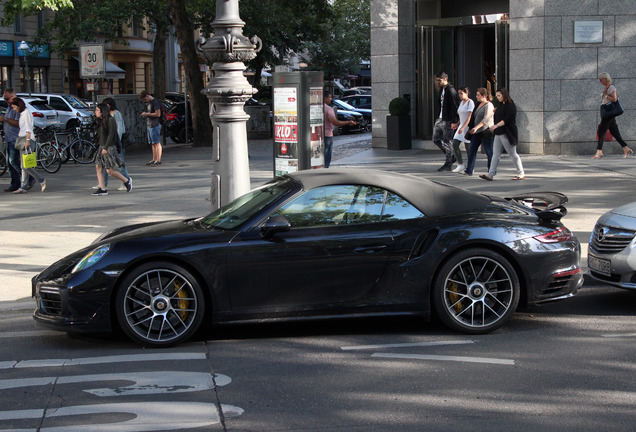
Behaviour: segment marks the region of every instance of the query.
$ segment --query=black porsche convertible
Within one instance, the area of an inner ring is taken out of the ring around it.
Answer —
[[[277,178],[202,218],[125,226],[102,236],[91,245],[60,260],[33,278],[33,295],[38,302],[34,317],[38,323],[64,331],[109,332],[119,327],[131,339],[145,346],[168,346],[188,340],[204,323],[215,324],[255,321],[400,314],[437,315],[448,327],[470,334],[488,333],[502,326],[520,304],[534,304],[573,296],[582,283],[579,242],[559,220],[566,214],[566,196],[551,192],[530,193],[504,199],[478,194],[408,175],[361,169],[323,169],[298,172]]]

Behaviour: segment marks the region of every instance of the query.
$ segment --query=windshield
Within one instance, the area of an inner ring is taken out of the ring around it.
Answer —
[[[336,100],[338,101],[335,101],[340,107],[346,110],[355,111],[356,109],[356,108],[349,104],[341,100]]]
[[[73,96],[69,95],[62,95],[62,96],[73,108],[78,109],[89,109],[89,108],[84,102],[77,98]]]
[[[200,219],[198,221],[211,228],[217,228],[227,230],[233,230],[263,209],[270,205],[288,192],[292,190],[293,186],[293,182],[289,179],[277,179],[271,182],[251,191],[219,209]]]

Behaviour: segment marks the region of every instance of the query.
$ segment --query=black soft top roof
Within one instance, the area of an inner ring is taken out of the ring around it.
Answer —
[[[410,175],[385,171],[354,168],[331,168],[325,169],[305,170],[285,175],[298,181],[307,190],[326,185],[354,184],[380,187],[396,193],[400,195],[416,207],[426,216],[433,217],[470,211],[481,208],[491,202],[489,197],[444,184],[435,182]]]

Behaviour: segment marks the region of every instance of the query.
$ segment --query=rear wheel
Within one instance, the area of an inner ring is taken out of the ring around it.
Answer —
[[[200,326],[204,316],[205,302],[203,291],[195,277],[181,266],[166,262],[155,262],[140,266],[122,281],[116,295],[115,305],[117,318],[122,329],[132,340],[145,346],[160,347],[178,344],[190,338]]]
[[[0,152],[0,176],[4,175],[4,174],[7,170],[7,160],[5,154],[6,153]]]
[[[58,151],[52,144],[48,143],[43,144],[39,145],[36,154],[36,159],[40,167],[47,172],[51,173],[55,173],[60,170],[61,164],[61,158]]]
[[[187,141],[186,138],[186,129],[184,126],[179,132],[178,138],[179,140],[178,142],[186,143],[188,142],[192,142],[193,139],[192,130],[190,129],[187,130]]]
[[[87,140],[81,139],[77,139],[72,142],[69,148],[70,155],[72,159],[79,163],[84,164],[88,164],[93,162],[97,148],[95,144]]]
[[[501,327],[516,309],[519,301],[520,286],[517,274],[513,267],[502,255],[487,249],[469,249],[455,254],[442,266],[434,284],[433,301],[437,313],[442,322],[454,329],[468,334],[484,334]]]

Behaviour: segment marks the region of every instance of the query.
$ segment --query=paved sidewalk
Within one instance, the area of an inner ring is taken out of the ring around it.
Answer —
[[[65,164],[58,173],[48,175],[49,185],[45,193],[40,193],[37,185],[30,193],[21,195],[0,192],[0,309],[32,307],[30,279],[42,269],[71,252],[88,245],[101,234],[118,226],[157,220],[180,219],[202,215],[210,212],[210,148],[194,148],[186,146],[170,146],[165,149],[162,166],[145,167],[149,153],[129,154],[127,160],[134,188],[131,193],[116,191],[121,183],[111,178],[108,196],[93,197],[91,187],[96,184],[95,168],[91,165]],[[583,245],[583,265],[586,261],[588,239],[597,218],[607,210],[635,200],[636,158],[625,159],[612,155],[599,160],[592,160],[586,156],[522,156],[527,177],[526,181],[513,181],[514,169],[508,157],[502,157],[499,174],[492,183],[482,180],[477,176],[485,171],[485,155],[479,155],[474,177],[435,171],[444,161],[440,151],[426,150],[392,151],[361,146],[356,150],[340,151],[336,142],[333,166],[365,167],[409,173],[482,193],[506,196],[526,191],[558,191],[569,195],[568,215],[562,220],[577,236]],[[256,186],[272,178],[272,145],[270,140],[258,140],[249,143],[252,186]],[[6,173],[0,180],[0,189],[8,187],[9,177]]]

